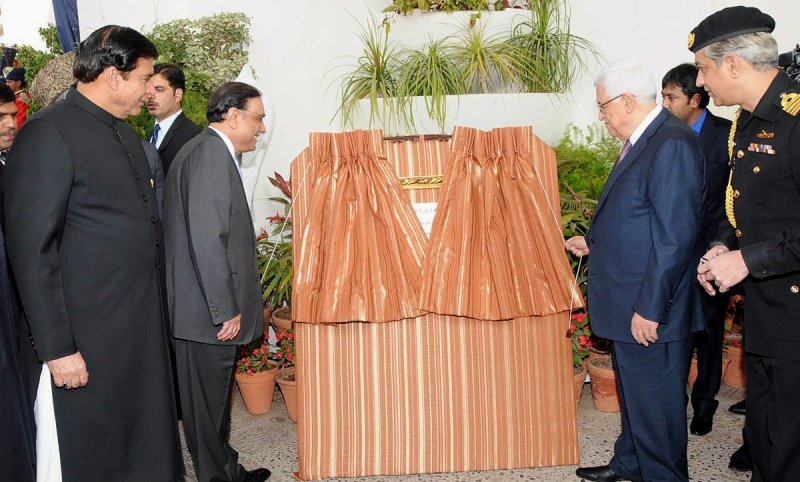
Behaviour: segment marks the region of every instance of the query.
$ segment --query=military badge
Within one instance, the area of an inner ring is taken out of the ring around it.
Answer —
[[[772,145],[754,143],[750,143],[748,147],[748,151],[752,152],[756,152],[768,154],[772,155],[777,154]]]
[[[761,132],[757,134],[757,138],[762,139],[771,139],[775,137],[775,134],[772,132],[767,132],[763,129]]]
[[[787,93],[785,92],[780,94],[781,102],[781,106],[784,111],[793,116],[797,116],[798,113],[800,113],[800,94],[796,93]]]
[[[688,38],[687,46],[690,51],[695,42],[695,34],[694,32],[690,32]]]

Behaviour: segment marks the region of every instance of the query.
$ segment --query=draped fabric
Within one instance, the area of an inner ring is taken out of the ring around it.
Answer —
[[[381,322],[409,318],[420,315],[417,306],[425,244],[425,236],[407,197],[398,183],[394,167],[390,165],[383,151],[381,131],[357,131],[342,133],[311,133],[305,192],[309,192],[307,212],[309,218],[292,224],[302,230],[302,236],[294,238],[295,254],[293,298],[302,302],[293,304],[293,317],[295,321],[311,323],[361,321]]]
[[[77,0],[52,0],[54,11],[57,34],[62,51],[65,53],[76,50],[77,45],[80,43],[80,33]]]
[[[561,237],[560,208],[544,189],[545,181],[538,176],[531,161],[532,135],[529,127],[493,129],[490,133],[457,126],[454,132],[452,152],[445,174],[445,179],[424,268],[421,306],[428,312],[463,316],[485,320],[509,319],[523,316],[552,314],[569,310],[578,297],[573,297],[574,284]]]
[[[570,305],[580,305],[581,299],[572,300],[572,276],[561,242],[554,153],[527,128],[501,128],[490,133],[458,127],[451,141],[383,141],[380,130],[310,135],[310,145],[292,163],[295,278],[292,315],[296,322],[299,478],[303,480],[371,475],[484,470],[578,463],[578,450],[569,338],[565,337]],[[403,192],[397,177],[445,174],[444,188]],[[430,240],[426,240],[410,202],[439,202]]]

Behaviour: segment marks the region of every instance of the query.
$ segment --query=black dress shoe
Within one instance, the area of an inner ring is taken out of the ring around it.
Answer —
[[[728,410],[733,413],[741,415],[746,415],[746,399],[744,399],[740,401],[731,405]]]
[[[601,482],[611,482],[623,480],[621,476],[617,475],[610,467],[608,464],[603,466],[589,467],[581,467],[576,470],[576,474],[577,476],[590,481]]]
[[[743,445],[730,456],[729,469],[740,472],[752,471],[752,461],[746,445]]]
[[[690,433],[693,435],[702,436],[708,434],[712,430],[713,424],[713,415],[705,414],[695,414],[692,419],[690,426]]]
[[[271,474],[270,470],[265,468],[258,468],[247,472],[243,482],[263,482],[270,478]]]

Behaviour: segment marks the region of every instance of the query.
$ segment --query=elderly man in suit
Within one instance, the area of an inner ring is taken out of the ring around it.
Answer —
[[[262,468],[247,472],[237,461],[239,455],[228,443],[230,427],[230,398],[237,345],[247,343],[260,336],[263,330],[261,290],[257,267],[254,230],[243,186],[238,158],[239,154],[254,150],[258,136],[265,132],[263,121],[265,110],[258,90],[247,84],[230,81],[219,87],[208,100],[207,115],[210,126],[186,144],[178,154],[165,182],[164,218],[167,268],[167,287],[170,321],[173,334],[185,435],[200,482],[260,482],[270,477],[270,470]]]
[[[715,116],[706,108],[709,102],[709,94],[695,83],[699,71],[694,64],[685,63],[670,69],[662,79],[662,105],[674,115],[685,122],[699,135],[709,175],[709,187],[706,202],[703,241],[707,247],[714,237],[720,224],[725,218],[723,203],[728,171],[727,141],[731,124],[729,120]],[[690,428],[692,435],[704,436],[712,430],[714,416],[719,403],[715,398],[720,386],[722,374],[722,349],[725,319],[729,296],[712,297],[703,295],[708,330],[697,333],[694,343],[697,351],[698,375],[691,392],[691,402],[694,412]]]
[[[578,468],[576,475],[592,481],[613,481],[625,479],[647,481],[688,481],[686,410],[686,384],[692,333],[704,328],[700,293],[694,285],[694,262],[703,249],[699,234],[703,225],[707,173],[699,140],[689,127],[656,103],[656,84],[645,66],[636,60],[622,60],[606,66],[595,81],[599,117],[612,135],[626,141],[625,145],[600,197],[589,234],[568,239],[565,246],[576,255],[592,254],[589,269],[589,307],[592,327],[597,335],[613,340],[613,351],[622,411],[622,430],[614,446],[614,455],[607,466]]]
[[[156,120],[153,130],[148,134],[148,139],[158,150],[163,166],[163,170],[166,174],[175,156],[185,143],[201,132],[201,128],[186,117],[182,110],[181,102],[186,90],[184,73],[176,64],[155,64],[154,73],[149,82],[150,91],[148,96],[147,105],[148,111]]]

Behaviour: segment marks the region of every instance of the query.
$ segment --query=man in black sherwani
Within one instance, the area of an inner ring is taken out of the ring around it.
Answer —
[[[133,29],[108,25],[96,31],[80,44],[73,71],[78,82],[62,102],[57,102],[30,118],[18,135],[7,160],[4,179],[6,227],[8,254],[38,356],[43,366],[37,398],[37,471],[41,477],[60,477],[65,482],[181,481],[183,473],[168,352],[168,343],[159,278],[163,265],[162,229],[155,201],[154,183],[139,137],[122,119],[141,110],[157,52],[153,44]],[[55,424],[45,422],[54,416]]]

